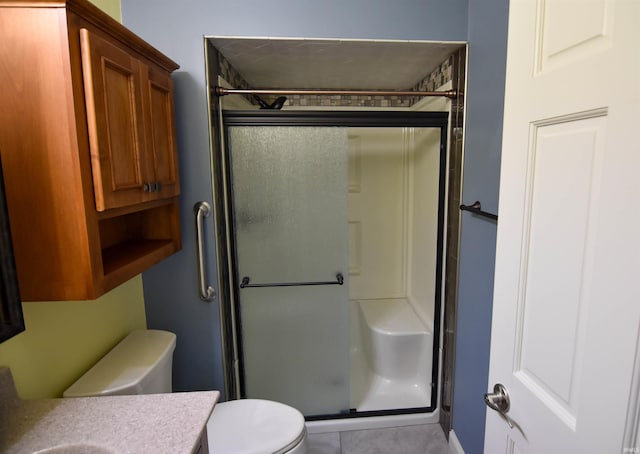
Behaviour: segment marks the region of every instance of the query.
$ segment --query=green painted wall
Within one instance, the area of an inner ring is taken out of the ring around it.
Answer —
[[[122,22],[121,9],[121,0],[90,0],[93,4],[97,6],[114,18],[119,21]]]
[[[61,397],[62,392],[127,334],[134,329],[146,327],[142,287],[142,277],[138,276],[96,300],[87,301],[37,302],[23,302],[23,308],[26,330],[13,338],[0,344],[0,365],[10,367],[20,396],[27,399],[36,398]]]
[[[13,338],[0,344],[0,366],[10,366],[20,397],[27,399],[57,397],[85,371],[109,350],[131,330],[146,327],[146,323],[141,275],[123,284],[97,300],[89,301],[45,302],[24,302],[23,308],[26,330]],[[114,18],[121,20],[120,0],[91,0]]]

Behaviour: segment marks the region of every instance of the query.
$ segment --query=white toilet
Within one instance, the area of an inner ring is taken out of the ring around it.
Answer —
[[[299,411],[289,406],[274,401],[251,399],[244,399],[217,404],[207,425],[207,431],[210,454],[307,454],[307,441],[304,417]],[[72,397],[144,394],[172,392],[172,362],[176,339],[175,334],[166,331],[154,330],[137,330],[132,332],[65,391],[63,397]]]

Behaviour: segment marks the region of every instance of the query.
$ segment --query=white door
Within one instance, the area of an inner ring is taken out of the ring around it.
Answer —
[[[640,453],[638,436],[640,376],[640,140],[640,0],[511,0],[510,12],[496,272],[489,384],[503,383],[510,396],[510,409],[507,413],[513,428],[494,410],[487,409],[485,453]]]

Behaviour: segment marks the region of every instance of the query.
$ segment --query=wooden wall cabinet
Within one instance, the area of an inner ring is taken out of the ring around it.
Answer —
[[[23,301],[72,300],[94,299],[177,251],[181,248],[178,199],[179,185],[171,74],[179,66],[86,0],[22,1],[0,0],[0,147],[21,297]]]
[[[85,28],[80,28],[80,37],[84,86],[86,102],[93,180],[97,211],[101,211],[177,195],[178,185],[172,103],[172,83],[169,73],[156,65],[144,62],[132,55],[130,51],[112,40],[105,39]]]

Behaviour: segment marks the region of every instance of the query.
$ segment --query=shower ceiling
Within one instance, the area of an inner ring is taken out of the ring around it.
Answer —
[[[406,41],[378,41],[323,39],[240,38],[219,37],[209,37],[208,39],[253,88],[346,89],[373,90],[409,90],[429,74],[451,54],[465,43],[457,43]]]

